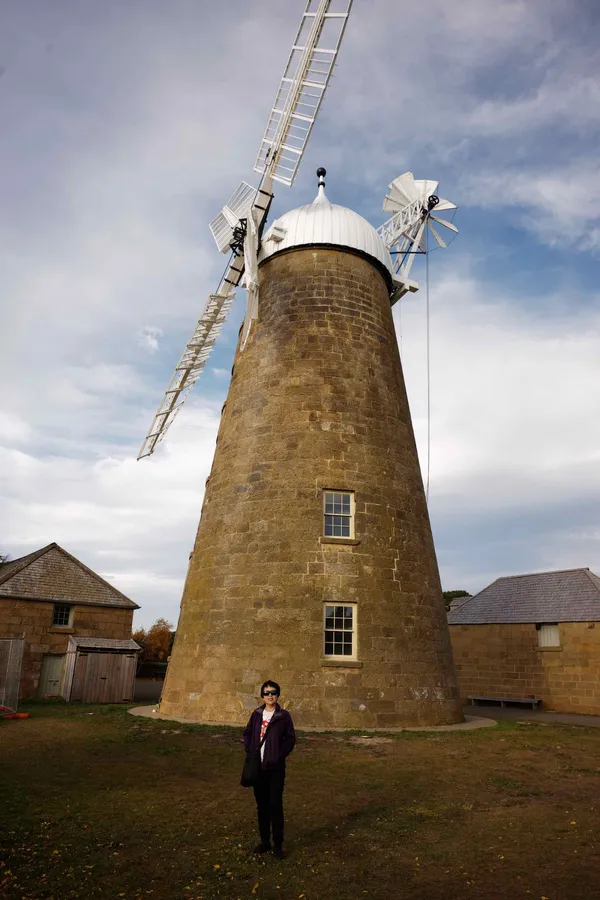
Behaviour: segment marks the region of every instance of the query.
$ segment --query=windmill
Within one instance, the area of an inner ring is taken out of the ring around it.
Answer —
[[[138,459],[150,456],[158,443],[165,435],[204,367],[230,309],[238,286],[244,280],[247,291],[247,306],[242,339],[243,344],[257,312],[258,295],[257,256],[260,237],[273,196],[273,181],[292,186],[333,71],[352,5],[352,0],[308,0],[291,50],[259,149],[254,168],[262,177],[257,189],[242,181],[228,202],[209,225],[219,250],[230,255],[228,265],[215,293],[211,294],[181,357],[138,455]]]
[[[171,382],[140,455],[148,456],[169,426],[206,361],[242,278],[247,291],[247,306],[183,592],[176,636],[162,694],[159,715],[183,720],[235,724],[245,721],[266,676],[281,681],[297,722],[311,727],[378,728],[418,724],[436,726],[461,721],[462,714],[438,569],[391,306],[396,297],[419,286],[409,278],[414,254],[426,248],[426,228],[437,234],[437,212],[455,208],[437,198],[435,181],[415,181],[409,172],[392,182],[383,207],[393,215],[378,231],[356,211],[331,202],[325,194],[325,169],[320,168],[316,200],[284,213],[264,231],[275,181],[292,184],[332,71],[350,10],[350,1],[309,0],[255,163],[262,177],[257,188],[243,182],[210,225],[219,250],[231,254],[224,278],[207,304]]]

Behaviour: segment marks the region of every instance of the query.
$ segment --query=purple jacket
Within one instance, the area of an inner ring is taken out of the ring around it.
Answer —
[[[262,764],[262,769],[272,769],[284,763],[286,758],[293,750],[295,743],[295,733],[292,719],[288,711],[276,704],[274,714],[268,727],[264,744],[264,754]],[[243,734],[244,745],[247,752],[250,748],[258,748],[260,744],[260,735],[262,720],[262,713],[265,707],[263,703],[252,713]]]

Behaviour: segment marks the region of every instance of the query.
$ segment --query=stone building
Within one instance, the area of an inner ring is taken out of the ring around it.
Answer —
[[[242,723],[256,704],[261,681],[270,678],[282,683],[285,703],[301,726],[364,728],[454,723],[462,719],[444,605],[391,310],[392,264],[387,248],[371,225],[353,211],[330,203],[321,187],[315,202],[283,215],[264,236],[259,258],[259,309],[243,351],[238,345],[195,545],[190,560],[174,647],[161,700],[161,714],[197,721]]]
[[[131,639],[133,611],[139,606],[54,542],[41,549],[0,565],[0,640],[24,638],[24,642],[19,695],[21,699],[39,696],[62,696],[66,699],[107,701],[132,699],[133,681],[138,645]]]
[[[470,696],[521,699],[533,696],[541,699],[547,708],[556,711],[600,715],[600,579],[587,568],[500,578],[449,613],[448,620],[461,692],[465,703]]]

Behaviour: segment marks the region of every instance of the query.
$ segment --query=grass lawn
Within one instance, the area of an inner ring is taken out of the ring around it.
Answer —
[[[249,857],[248,850],[257,842],[253,793],[238,786],[243,754],[240,729],[189,726],[132,718],[124,708],[40,703],[23,707],[31,719],[0,722],[0,895],[4,898],[140,898],[152,900],[187,898],[270,898],[316,900],[444,898],[527,898],[557,900],[600,898],[600,729],[555,725],[505,722],[494,728],[469,732],[430,734],[409,733],[367,740],[353,733],[301,734],[289,762],[284,797],[288,859]]]

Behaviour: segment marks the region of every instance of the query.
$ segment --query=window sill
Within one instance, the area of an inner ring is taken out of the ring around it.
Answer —
[[[360,544],[362,540],[354,538],[338,537],[333,537],[319,536],[319,544],[336,544],[351,545],[355,546]]]
[[[331,658],[322,658],[320,662],[321,667],[332,667],[355,668],[362,668],[363,664],[362,661],[353,659]]]
[[[539,652],[562,652],[563,648],[562,646],[551,646],[549,647],[538,647],[535,649]]]
[[[66,627],[60,626],[52,626],[49,630],[50,633],[70,634],[74,634],[76,632],[73,628],[65,626]]]

